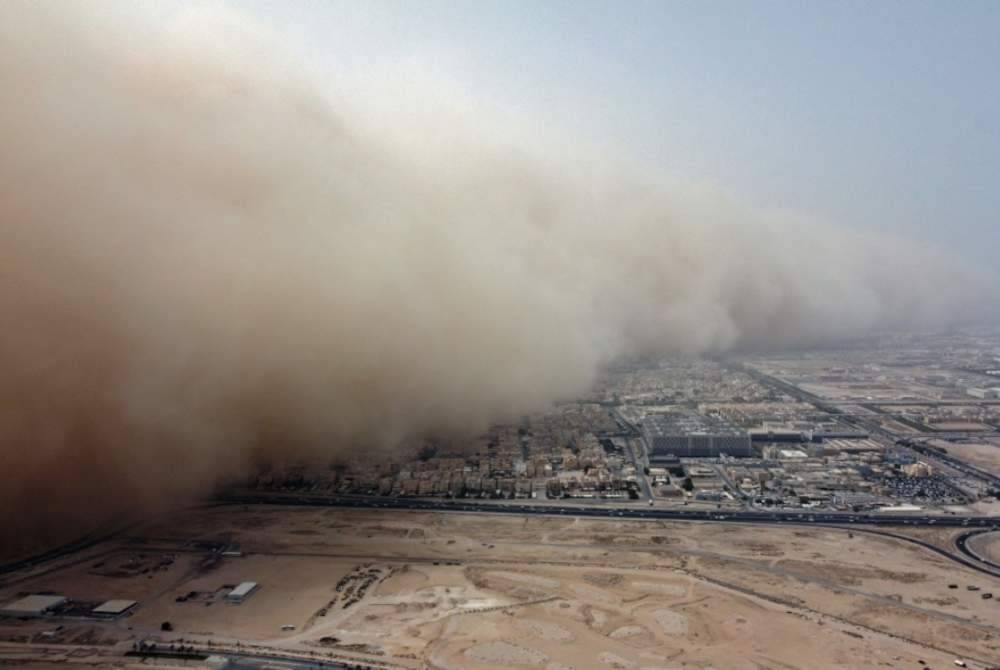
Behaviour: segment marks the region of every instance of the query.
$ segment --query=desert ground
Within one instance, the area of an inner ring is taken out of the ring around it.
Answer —
[[[947,451],[954,456],[986,471],[996,474],[1000,473],[1000,445],[985,441],[980,443],[948,443]]]
[[[976,535],[970,539],[969,546],[976,555],[996,564],[1000,564],[1000,532],[991,532]]]
[[[20,649],[19,663],[26,664],[25,645],[37,645],[40,661],[122,664],[119,654],[140,639],[222,650],[240,648],[340,660],[382,668],[585,670],[904,668],[949,668],[957,658],[977,669],[1000,663],[1000,577],[979,573],[912,543],[855,529],[579,519],[575,518],[261,506],[215,506],[139,528],[56,563],[6,577],[0,585],[0,604],[26,593],[55,592],[83,602],[126,597],[140,602],[130,616],[110,621],[0,619],[0,661]],[[256,581],[261,587],[240,604],[225,601],[227,590],[241,581]],[[982,539],[983,551],[997,552],[996,534]],[[953,532],[936,531],[935,544],[947,546]],[[220,556],[221,546],[241,555]]]

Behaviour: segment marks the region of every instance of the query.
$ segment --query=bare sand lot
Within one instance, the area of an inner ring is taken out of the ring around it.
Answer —
[[[346,659],[379,667],[446,670],[499,668],[557,670],[597,668],[647,670],[785,668],[943,668],[964,657],[975,668],[1000,660],[1000,603],[981,594],[1000,591],[1000,582],[910,543],[848,529],[686,523],[263,506],[200,509],[110,541],[85,562],[71,562],[41,574],[0,583],[0,602],[25,592],[54,591],[76,598],[127,597],[140,601],[132,616],[108,622],[63,621],[62,644],[88,642],[102,658],[140,638],[226,649],[236,648]],[[0,619],[0,644],[36,641],[54,623]],[[229,588],[242,581],[256,581],[260,587],[239,604],[226,599]],[[242,555],[220,556],[204,548],[223,544],[238,548]],[[143,573],[168,557],[173,562]],[[952,536],[940,531],[942,546]],[[169,620],[172,631],[159,630]]]
[[[258,639],[282,636],[281,626],[293,625],[298,630],[317,612],[334,598],[336,582],[354,567],[355,563],[334,558],[316,557],[309,560],[294,557],[252,555],[236,560],[224,560],[217,567],[199,571],[189,579],[162,594],[148,607],[140,608],[131,619],[134,625],[154,629],[164,621],[171,621],[176,631],[183,633],[211,633],[221,630],[235,638]],[[262,585],[242,603],[228,602],[225,596],[237,584],[244,581],[254,581]],[[182,601],[177,601],[193,592],[200,595]]]
[[[991,473],[1000,475],[1000,445],[984,442],[982,443],[948,443],[946,448],[949,454]]]
[[[976,555],[996,564],[1000,565],[1000,532],[990,532],[976,535],[969,539],[969,547]]]

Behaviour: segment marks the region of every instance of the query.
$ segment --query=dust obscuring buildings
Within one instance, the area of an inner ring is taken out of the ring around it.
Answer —
[[[233,14],[183,13],[162,24],[126,6],[9,2],[0,5],[0,78],[6,89],[0,117],[0,311],[0,434],[2,527],[13,536],[63,529],[123,510],[152,509],[200,494],[218,478],[277,451],[306,450],[334,455],[353,449],[391,448],[404,438],[426,434],[462,434],[585,390],[602,364],[619,356],[800,345],[849,338],[884,327],[934,327],[983,314],[993,282],[944,254],[906,242],[766,216],[720,198],[672,192],[611,162],[600,169],[569,156],[541,156],[529,136],[521,144],[495,140],[489,118],[462,118],[446,147],[422,145],[422,116],[367,115],[363,104],[299,67],[254,21]]]

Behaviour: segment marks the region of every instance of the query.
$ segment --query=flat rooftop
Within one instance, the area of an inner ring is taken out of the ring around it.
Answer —
[[[40,615],[51,609],[63,604],[67,601],[67,597],[54,595],[30,595],[7,604],[0,608],[0,613],[14,616],[23,615]]]
[[[643,429],[648,436],[653,437],[665,436],[708,435],[735,436],[747,436],[747,431],[718,416],[695,413],[673,413],[661,415],[651,415],[643,418]]]
[[[114,599],[105,602],[92,610],[92,614],[114,615],[123,613],[135,606],[137,604],[135,600]]]
[[[241,598],[246,596],[256,589],[258,585],[256,582],[247,581],[239,584],[226,596],[229,598]]]

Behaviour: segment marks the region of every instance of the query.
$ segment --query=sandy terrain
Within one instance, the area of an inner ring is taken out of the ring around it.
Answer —
[[[539,651],[519,646],[506,641],[495,641],[473,646],[465,651],[466,656],[479,664],[502,666],[542,665],[548,660],[547,656]]]
[[[655,609],[652,614],[662,633],[671,636],[681,636],[686,634],[688,630],[688,623],[687,618],[684,614],[668,609]]]
[[[991,473],[1000,475],[1000,446],[989,443],[948,443],[947,450],[950,454],[960,459]]]
[[[969,542],[969,548],[977,555],[995,564],[1000,565],[1000,532],[991,532],[973,536]]]
[[[109,641],[148,636],[218,645],[242,644],[293,653],[341,654],[390,667],[444,670],[480,670],[485,668],[678,670],[682,668],[791,669],[918,667],[951,667],[952,660],[1000,660],[1000,603],[980,594],[1000,590],[1000,580],[975,572],[909,543],[844,529],[707,524],[269,507],[204,509],[105,544],[99,558],[0,586],[0,600],[28,591],[52,590],[79,598],[107,594],[141,601],[133,616],[114,622],[85,624]],[[155,572],[110,576],[95,574],[95,561],[112,570],[136,557],[139,546],[146,557],[175,556],[172,564]],[[246,554],[205,566],[206,553],[195,541],[237,542]],[[0,621],[0,639],[27,641],[51,624]],[[260,582],[261,588],[240,605],[223,601],[224,586],[245,580]],[[934,529],[936,539],[945,547],[954,532]],[[173,633],[159,632],[161,621],[173,624]],[[193,591],[200,595],[182,603],[176,599]]]
[[[167,619],[179,633],[211,633],[221,630],[236,638],[272,638],[282,636],[281,625],[294,625],[297,629],[333,598],[335,583],[356,564],[352,561],[319,557],[306,561],[291,557],[248,556],[238,559],[226,560],[217,568],[201,573],[157,599],[156,606],[140,608],[131,619],[134,625],[154,628]],[[226,585],[234,585],[244,581],[255,581],[261,584],[260,588],[242,603],[236,604],[217,598],[209,604],[198,600],[178,603],[175,598],[191,591],[214,592]]]

